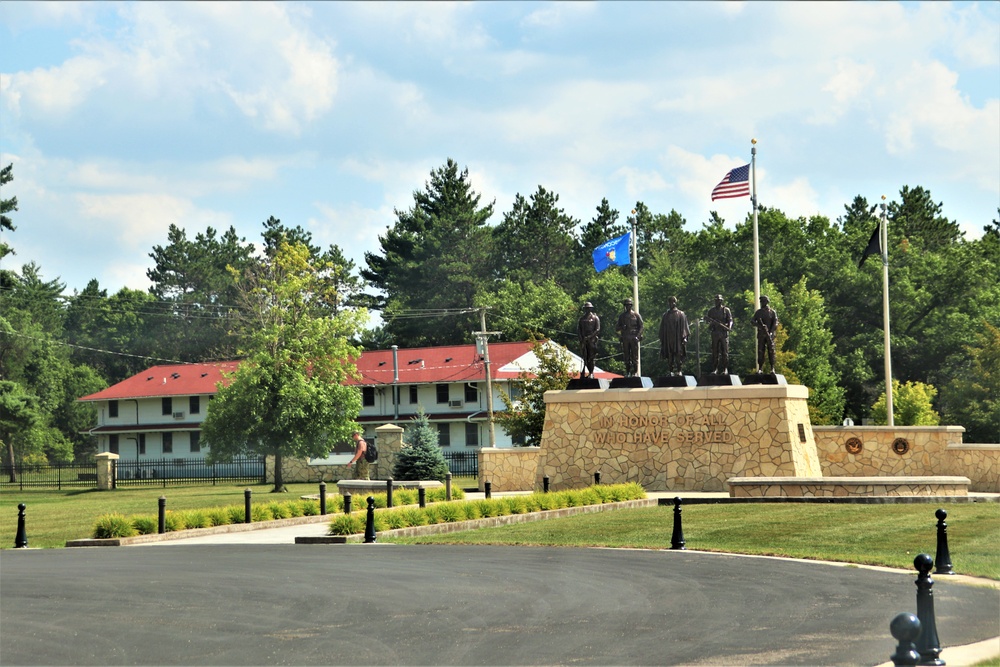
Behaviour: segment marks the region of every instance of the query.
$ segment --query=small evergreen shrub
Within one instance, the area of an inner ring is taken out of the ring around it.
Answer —
[[[395,508],[386,512],[385,513],[385,522],[387,527],[391,530],[405,528],[410,526],[407,520],[407,516],[403,508]]]
[[[419,526],[428,525],[428,517],[426,511],[419,508],[408,507],[404,508],[401,508],[400,512],[404,516],[408,526]]]
[[[137,534],[141,535],[154,534],[158,532],[158,518],[149,516],[137,516],[132,518],[132,524]]]
[[[365,517],[353,513],[350,515],[341,514],[331,521],[330,526],[330,535],[349,535],[361,533],[365,532]]]
[[[129,519],[120,513],[111,513],[100,516],[97,520],[93,533],[93,538],[113,538],[130,537],[135,535],[136,531]]]
[[[272,515],[269,506],[261,504],[253,504],[251,507],[251,518],[253,523],[268,521],[272,519]]]
[[[289,518],[291,515],[285,502],[272,501],[272,502],[267,503],[266,507],[272,520]]]
[[[299,505],[301,516],[315,516],[319,514],[320,508],[320,504],[318,500],[304,499],[299,501]],[[328,499],[328,512],[330,509]]]
[[[232,505],[225,508],[229,516],[231,524],[240,524],[245,522],[245,507],[241,505]]]
[[[195,528],[203,528],[212,526],[206,512],[199,510],[190,510],[182,513],[184,523],[186,528],[192,529]]]
[[[440,522],[450,523],[464,520],[465,517],[462,509],[459,505],[452,503],[445,503],[434,507],[437,509]]]
[[[222,507],[223,508],[212,508],[206,511],[211,526],[219,526],[228,525],[232,522],[229,513],[226,508]]]
[[[172,532],[186,529],[187,525],[183,515],[175,512],[167,511],[165,515],[165,521],[164,519],[165,529],[168,532]]]

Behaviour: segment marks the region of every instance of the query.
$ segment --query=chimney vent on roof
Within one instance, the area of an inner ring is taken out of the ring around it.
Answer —
[[[178,379],[180,376],[180,374],[176,372],[170,375],[174,379]]]
[[[205,377],[209,374],[207,372],[203,372],[201,375],[201,377]]]
[[[419,363],[422,365],[423,363],[423,359],[415,359],[408,361],[408,365],[411,365]]]
[[[382,366],[386,364],[388,362],[384,361],[380,361],[378,364],[378,366]]]
[[[149,376],[145,379],[148,381],[152,380],[153,378],[153,376]]]
[[[444,359],[445,363],[447,363],[453,360],[453,357],[448,357]]]

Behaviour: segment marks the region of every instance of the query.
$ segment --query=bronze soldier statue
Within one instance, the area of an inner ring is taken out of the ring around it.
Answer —
[[[581,355],[583,359],[583,366],[580,378],[593,378],[595,363],[598,347],[600,328],[600,318],[595,314],[593,305],[588,300],[583,307],[585,314],[578,320],[578,331],[581,348]]]
[[[632,377],[637,375],[641,340],[643,336],[643,321],[641,315],[633,310],[633,299],[627,298],[623,300],[624,308],[617,321],[616,331],[619,335],[625,364],[625,377]]]
[[[771,374],[775,374],[775,341],[778,319],[776,312],[769,305],[769,297],[761,295],[760,300],[761,307],[755,313],[752,320],[757,332],[757,368],[755,372],[759,374],[763,372],[765,349],[771,370]]]
[[[677,308],[677,299],[674,295],[668,298],[669,309],[662,316],[659,332],[660,338],[660,356],[667,360],[669,375],[682,374],[682,365],[686,355],[686,344],[690,334],[689,324],[685,313]]]
[[[730,309],[724,305],[724,300],[722,294],[716,294],[715,299],[715,306],[708,311],[705,318],[710,324],[712,360],[713,367],[712,374],[727,375],[729,362],[729,335],[733,325],[733,319]]]

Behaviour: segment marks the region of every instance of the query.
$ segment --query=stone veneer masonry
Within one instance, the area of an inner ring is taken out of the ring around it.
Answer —
[[[604,483],[637,482],[650,491],[725,491],[727,479],[738,476],[761,477],[787,476],[820,477],[822,473],[807,408],[808,389],[799,385],[754,385],[730,387],[661,388],[555,391],[545,393],[546,415],[534,487],[541,488],[543,477],[549,476],[552,491],[578,487],[590,484],[596,471]]]

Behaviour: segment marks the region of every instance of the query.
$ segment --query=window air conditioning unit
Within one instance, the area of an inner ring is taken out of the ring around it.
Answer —
[[[173,418],[176,419],[183,419],[186,413],[182,412],[174,412],[173,414]]]
[[[463,402],[460,400],[450,400],[449,403],[449,407],[454,408],[460,408],[463,406]]]

